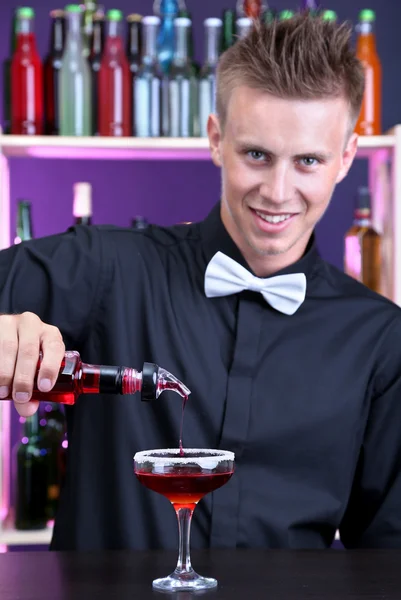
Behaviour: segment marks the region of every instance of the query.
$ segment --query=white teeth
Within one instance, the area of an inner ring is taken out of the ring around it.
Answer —
[[[264,220],[270,223],[276,224],[283,221],[287,220],[291,216],[290,214],[284,215],[278,215],[276,216],[268,215],[255,211],[258,216]]]

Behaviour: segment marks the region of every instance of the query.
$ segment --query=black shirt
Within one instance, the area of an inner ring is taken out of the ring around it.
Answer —
[[[217,205],[203,223],[165,228],[154,226],[142,231],[109,227],[77,227],[64,234],[27,242],[0,252],[0,312],[32,311],[61,329],[67,348],[80,350],[84,362],[130,366],[140,369],[144,361],[152,361],[172,372],[192,390],[184,418],[184,446],[227,449],[236,453],[236,472],[228,484],[200,501],[193,519],[192,546],[322,548],[329,547],[338,528],[347,547],[401,547],[401,309],[321,260],[312,239],[302,260],[278,273],[305,272],[307,279],[306,300],[292,317],[270,308],[260,293],[247,291],[228,297],[207,299],[203,290],[206,265],[218,250],[247,266],[222,224]],[[165,498],[143,487],[134,477],[132,457],[136,451],[153,448],[177,447],[181,414],[180,396],[167,391],[151,404],[141,402],[138,396],[81,396],[69,413],[69,461],[52,543],[53,549],[177,548],[177,525],[174,510]]]

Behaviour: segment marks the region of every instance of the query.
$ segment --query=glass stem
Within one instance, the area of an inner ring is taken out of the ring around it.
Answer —
[[[177,565],[175,571],[177,575],[193,573],[190,556],[190,533],[192,517],[194,509],[188,508],[177,508],[176,513],[178,521],[179,533],[179,553]]]

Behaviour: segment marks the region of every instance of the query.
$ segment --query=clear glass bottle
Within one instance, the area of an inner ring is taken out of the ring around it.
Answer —
[[[172,61],[168,78],[168,102],[169,112],[168,135],[171,137],[193,137],[199,135],[198,82],[189,54],[189,45],[190,33],[192,24],[190,19],[186,18],[178,18],[174,20],[175,34],[175,44],[174,57]]]
[[[215,112],[216,88],[216,71],[221,45],[223,23],[221,19],[215,18],[209,18],[204,21],[205,35],[205,60],[200,73],[199,90],[199,118],[200,134],[203,138],[207,136],[207,124],[209,115]]]
[[[44,63],[44,79],[45,93],[44,97],[45,107],[45,130],[48,135],[58,135],[60,129],[59,100],[59,83],[63,52],[64,50],[65,31],[64,24],[64,12],[61,10],[54,10],[50,12],[51,24],[51,38],[49,51]]]
[[[247,35],[250,31],[252,27],[252,21],[253,20],[248,17],[242,17],[236,20],[236,33],[239,39],[241,39],[247,36]]]
[[[142,22],[143,44],[143,51],[141,63],[137,74],[133,82],[133,135],[140,137],[160,137],[162,134],[162,114],[167,113],[165,108],[163,112],[164,94],[163,90],[164,84],[164,79],[158,59],[157,46],[157,40],[160,23],[160,17],[151,15],[143,17]]]
[[[60,134],[64,136],[90,136],[92,131],[91,80],[91,75],[89,63],[83,53],[81,24],[82,20],[82,11],[79,5],[72,4],[67,6],[65,10],[67,25],[67,34],[60,76]]]

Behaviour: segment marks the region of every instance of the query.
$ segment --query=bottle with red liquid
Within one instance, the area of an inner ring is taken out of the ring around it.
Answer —
[[[237,0],[237,17],[247,17],[253,19],[258,19],[267,8],[266,2],[263,0]]]
[[[11,70],[11,134],[40,135],[43,131],[43,74],[42,63],[36,47],[36,40],[34,32],[34,11],[30,6],[17,9],[17,30],[16,49],[12,59]]]
[[[129,136],[131,132],[131,75],[128,60],[125,53],[124,43],[121,34],[122,20],[123,16],[121,11],[116,9],[107,11],[107,35],[99,73],[99,132],[101,136]]]
[[[46,393],[39,391],[36,377],[35,379],[32,400],[51,402],[73,405],[81,394],[119,394],[124,395],[140,392],[142,401],[150,401],[158,398],[163,391],[168,390],[174,391],[184,398],[188,397],[190,390],[172,374],[155,364],[144,362],[142,372],[135,369],[121,366],[114,366],[94,365],[82,362],[80,355],[77,351],[67,351],[61,364],[57,380],[52,390]],[[41,357],[38,362],[37,374],[41,363]]]
[[[49,135],[58,135],[60,127],[59,104],[59,94],[58,96],[60,72],[64,45],[65,30],[64,27],[64,12],[61,10],[54,10],[49,13],[52,20],[50,49],[44,63],[44,87],[45,117],[45,132]]]

